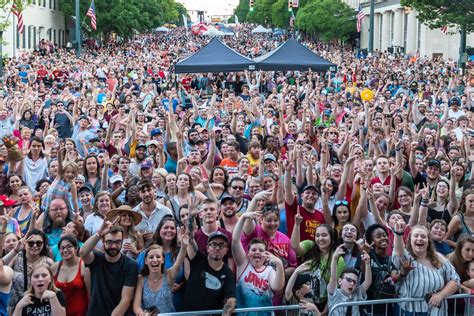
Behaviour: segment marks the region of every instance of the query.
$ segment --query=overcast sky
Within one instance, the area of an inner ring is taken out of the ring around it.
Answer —
[[[200,10],[207,11],[207,15],[228,15],[232,13],[234,9],[238,4],[240,0],[176,0],[181,3],[189,10]]]

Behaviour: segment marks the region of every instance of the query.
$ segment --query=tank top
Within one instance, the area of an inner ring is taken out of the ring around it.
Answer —
[[[473,233],[467,225],[464,218],[464,214],[462,213],[459,214],[461,221],[461,230],[459,234],[460,235],[464,234],[468,234],[470,236],[474,236],[474,231]]]
[[[0,292],[0,316],[7,316],[8,314],[8,304],[10,297],[10,293],[6,293]]]
[[[153,291],[148,285],[148,279],[146,276],[144,279],[144,283],[142,299],[142,308],[147,309],[156,306],[160,313],[171,313],[176,311],[173,304],[173,295],[170,287],[168,283],[167,276],[163,274],[163,280],[161,288],[157,291]]]
[[[82,259],[80,259],[77,273],[73,280],[69,282],[62,282],[58,280],[58,277],[63,261],[59,262],[59,265],[56,273],[54,277],[55,286],[62,290],[64,294],[67,304],[66,308],[66,312],[68,316],[82,316],[87,314],[88,306],[88,298],[87,289],[81,272],[82,266]]]
[[[254,267],[248,262],[246,268],[238,278],[236,285],[236,289],[238,308],[257,307],[272,306],[272,302],[273,292],[269,283],[269,278],[270,274],[273,269],[271,266],[267,266],[260,272],[256,271]],[[245,313],[246,316],[255,315],[272,315],[272,312],[264,313]]]
[[[21,205],[15,212],[13,217],[17,220],[18,224],[19,224],[22,235],[25,235],[28,230],[29,226],[29,224],[32,214],[32,212],[30,212],[28,216],[22,220],[19,219],[19,217],[21,210]]]

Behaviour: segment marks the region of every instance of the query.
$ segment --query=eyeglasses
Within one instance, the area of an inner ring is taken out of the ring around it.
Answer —
[[[69,250],[73,248],[74,248],[74,246],[70,244],[68,245],[59,247],[59,250],[62,251]]]
[[[338,133],[334,131],[330,131],[329,134],[333,134],[337,135]]]
[[[223,242],[219,243],[215,242],[212,242],[208,244],[211,248],[218,249],[222,249],[227,247],[227,243]]]
[[[33,247],[35,246],[39,248],[43,246],[44,242],[43,244],[43,241],[28,241],[27,243],[29,247]]]
[[[350,204],[345,200],[339,200],[335,202],[335,206],[344,205],[344,206],[348,206]]]
[[[344,278],[348,283],[353,284],[357,284],[358,281],[348,277],[344,277]]]
[[[232,186],[232,189],[237,190],[244,190],[244,187],[238,186]]]
[[[122,244],[122,240],[106,240],[105,239],[104,244],[108,246],[117,245],[117,246]]]

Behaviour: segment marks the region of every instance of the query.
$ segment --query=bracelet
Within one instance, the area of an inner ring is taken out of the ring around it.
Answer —
[[[394,230],[393,229],[393,233],[398,236],[403,236],[404,234],[404,232],[401,233]]]

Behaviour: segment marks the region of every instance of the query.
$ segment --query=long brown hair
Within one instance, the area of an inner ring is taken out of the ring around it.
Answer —
[[[465,214],[466,212],[466,204],[465,200],[469,194],[474,194],[474,190],[472,189],[467,189],[469,190],[464,190],[462,195],[460,204],[457,213],[461,213]]]
[[[448,255],[448,261],[452,264],[459,275],[462,281],[468,280],[467,270],[467,266],[468,262],[464,262],[462,255],[462,248],[468,243],[474,243],[474,237],[470,236],[466,234],[462,234],[456,244],[455,251]]]
[[[411,230],[407,240],[406,249],[410,254],[412,257],[416,259],[416,255],[415,255],[411,246],[411,236],[414,230],[417,229],[421,229],[425,231],[426,231],[428,239],[427,257],[430,262],[435,268],[439,268],[442,266],[442,262],[440,261],[436,251],[435,248],[433,241],[430,235],[430,233],[427,227],[423,225],[415,225]]]
[[[106,191],[101,191],[97,193],[94,198],[93,213],[95,214],[99,214],[98,203],[98,199],[103,196],[108,196],[110,201],[110,207],[109,211],[116,207],[115,206],[113,202],[113,200],[110,193]]]

